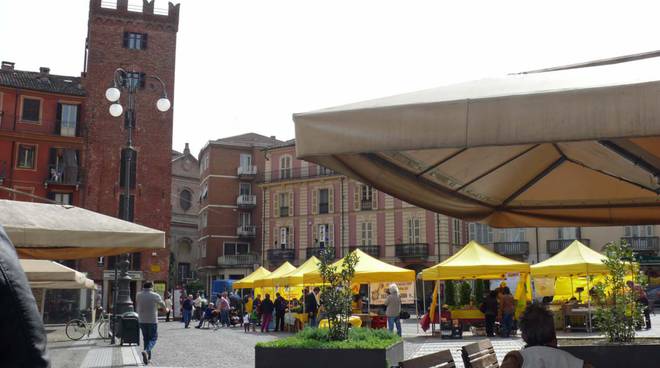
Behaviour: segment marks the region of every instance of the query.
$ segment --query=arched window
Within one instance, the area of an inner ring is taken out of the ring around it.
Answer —
[[[185,189],[180,192],[179,196],[180,202],[180,207],[185,211],[189,210],[191,208],[192,202],[192,194],[189,190]]]

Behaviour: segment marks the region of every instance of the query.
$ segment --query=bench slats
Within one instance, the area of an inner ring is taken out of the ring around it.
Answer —
[[[443,350],[435,353],[429,354],[419,357],[406,360],[399,363],[399,368],[455,368],[455,364],[452,356],[450,350]]]
[[[499,368],[499,364],[494,349],[490,340],[486,339],[462,347],[462,357],[466,368]]]

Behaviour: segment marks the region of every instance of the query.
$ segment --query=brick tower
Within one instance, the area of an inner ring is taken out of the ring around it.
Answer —
[[[90,4],[83,84],[88,96],[85,114],[87,125],[86,157],[84,170],[87,183],[83,207],[118,218],[124,191],[123,180],[120,175],[122,151],[126,146],[127,138],[124,115],[116,119],[108,113],[109,103],[103,93],[111,86],[115,69],[122,68],[128,72],[132,82],[139,85],[136,95],[135,124],[133,131],[133,146],[136,153],[131,182],[132,215],[134,223],[169,232],[171,213],[171,158],[173,115],[172,109],[165,113],[157,111],[156,102],[161,95],[161,85],[147,76],[158,76],[164,81],[169,99],[173,101],[176,41],[180,6],[169,3],[169,9],[154,9],[154,1],[143,0],[142,9],[129,7],[128,0],[117,0],[116,7],[106,1],[91,0]],[[154,281],[157,291],[164,290],[169,270],[169,250],[163,249],[155,252],[147,251],[133,254],[130,268],[133,281],[131,287],[132,297],[144,280]],[[103,305],[111,305],[110,287],[116,258],[108,257],[102,260],[83,260],[81,270],[90,272],[96,281],[103,280]],[[125,96],[118,101],[125,107]],[[99,268],[98,262],[102,262],[104,271]]]

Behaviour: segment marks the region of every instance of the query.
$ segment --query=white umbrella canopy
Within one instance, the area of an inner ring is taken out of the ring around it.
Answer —
[[[27,277],[31,288],[50,289],[95,289],[96,287],[93,280],[88,279],[85,275],[73,269],[56,262],[45,260],[20,259],[20,264]]]
[[[646,59],[596,66],[514,75],[465,83],[295,115],[297,156],[348,175],[405,201],[430,210],[470,221],[480,221],[496,227],[588,226],[660,223],[660,57]]]
[[[0,200],[0,226],[3,227],[14,246],[20,258],[35,259],[75,259],[114,255],[148,249],[165,248],[165,236],[164,232],[80,208],[71,206],[4,200]]]

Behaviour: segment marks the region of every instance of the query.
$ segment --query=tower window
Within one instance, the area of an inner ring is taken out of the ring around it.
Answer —
[[[125,48],[132,49],[143,50],[147,48],[147,35],[148,34],[144,33],[124,32],[123,45]]]

